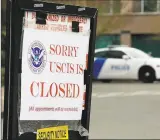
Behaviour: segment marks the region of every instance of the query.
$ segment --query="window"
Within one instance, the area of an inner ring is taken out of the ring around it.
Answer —
[[[122,59],[123,55],[127,55],[123,52],[119,51],[108,51],[107,54],[107,58],[113,58],[118,59]]]
[[[99,52],[95,53],[95,57],[102,58],[109,58],[122,59],[123,55],[127,55],[123,52],[121,51],[101,51],[103,52]]]
[[[95,7],[99,9],[99,14],[117,14],[121,14],[138,13],[143,13],[147,12],[154,13],[156,12],[160,13],[160,0],[87,0],[86,2],[87,6],[91,7]]]
[[[99,13],[102,14],[113,14],[120,13],[121,9],[121,0],[99,0],[101,1],[96,0],[99,2],[97,2],[95,8],[96,6],[99,10]],[[93,7],[93,3],[91,6]]]
[[[141,8],[142,8],[141,5],[141,0],[134,0],[133,3],[132,11],[133,13],[137,13],[138,11],[138,13],[142,11]]]
[[[107,57],[106,54],[108,52],[105,51],[101,51],[103,52],[99,52],[95,53],[95,57],[102,58],[106,58]]]
[[[111,3],[111,5],[112,13],[117,14],[115,13],[120,13],[121,9],[121,0],[112,0]]]
[[[101,1],[95,0],[86,0],[87,6],[89,7],[93,7],[98,8],[99,14],[106,14],[110,12],[110,1],[108,0],[99,0]],[[84,0],[80,0],[82,1]]]
[[[158,11],[157,7],[158,3],[158,0],[143,0],[144,2],[144,12],[157,12]]]
[[[160,13],[160,0],[158,0],[157,8],[159,13]]]
[[[155,12],[159,12],[160,14],[160,0],[132,0],[133,2],[132,12],[137,13],[141,13],[139,12],[143,13],[148,12],[152,13]]]

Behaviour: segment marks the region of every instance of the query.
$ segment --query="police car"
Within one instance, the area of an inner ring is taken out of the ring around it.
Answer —
[[[93,79],[96,80],[100,80],[104,82],[109,82],[113,80],[123,79],[124,80],[139,80],[145,83],[152,83],[155,81],[160,79],[160,58],[155,58],[138,49],[131,47],[130,47],[123,45],[120,45],[116,46],[112,46],[105,48],[97,49],[95,50],[95,54],[93,72]]]

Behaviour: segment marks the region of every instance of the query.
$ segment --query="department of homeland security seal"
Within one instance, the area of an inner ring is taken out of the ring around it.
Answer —
[[[29,46],[28,55],[28,62],[30,70],[35,74],[40,74],[44,69],[46,65],[47,58],[47,54],[44,46],[40,41],[35,41]]]

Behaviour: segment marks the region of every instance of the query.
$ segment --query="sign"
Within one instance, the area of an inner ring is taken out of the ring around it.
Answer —
[[[32,28],[25,25],[24,29],[23,42],[22,62],[21,87],[21,111],[20,120],[81,120],[84,92],[84,71],[86,68],[86,54],[88,50],[90,33],[85,31],[77,33],[74,33],[70,31],[55,31],[42,29]],[[25,24],[29,25],[26,21]]]
[[[70,16],[54,14],[48,14],[47,17],[46,22],[47,20],[46,25],[35,24],[36,22],[36,12],[27,12],[29,11],[25,12],[25,27],[28,28],[36,29],[41,30],[45,30],[57,32],[72,32],[71,24],[73,20],[79,22],[79,26],[80,32],[86,32],[90,31],[90,18],[75,16]],[[83,106],[83,111],[85,108],[85,103],[86,89],[86,85],[84,85]],[[87,71],[88,52],[89,48],[87,46],[86,51],[86,69]]]
[[[91,77],[94,58],[93,58],[95,46],[96,29],[98,10],[95,8],[84,7],[72,5],[66,5],[58,3],[53,3],[38,1],[29,1],[23,0],[11,1],[7,0],[7,5],[6,55],[7,54],[5,70],[5,91],[3,139],[11,140],[23,136],[27,139],[29,139],[31,133],[27,133],[29,129],[33,134],[38,127],[39,123],[44,126],[48,126],[48,123],[62,120],[71,126],[69,133],[70,137],[74,139],[81,139],[79,133],[72,129],[72,124],[69,120],[75,121],[77,120],[81,122],[81,126],[88,130],[89,130],[90,113],[92,86],[92,79]],[[82,139],[88,139],[88,135],[84,134]],[[82,112],[82,105],[86,109]],[[25,127],[24,124],[29,124],[29,127]],[[20,132],[24,134],[20,136]]]
[[[34,29],[43,30],[58,32],[72,32],[72,21],[75,21],[79,22],[79,30],[80,28],[79,32],[88,32],[90,29],[90,18],[75,16],[60,15],[56,14],[49,14],[47,15],[46,24],[44,25],[39,24],[35,24],[36,22],[36,12],[25,12],[25,27]]]
[[[66,139],[70,138],[68,136],[68,126],[56,126],[58,127],[54,127],[39,129],[37,131],[37,140],[52,140],[56,139],[57,140],[59,139],[63,140],[61,139]]]

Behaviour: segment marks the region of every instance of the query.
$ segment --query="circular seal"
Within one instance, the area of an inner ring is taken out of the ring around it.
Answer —
[[[35,74],[40,74],[44,69],[46,65],[47,59],[47,55],[44,45],[39,41],[35,41],[29,46],[28,55],[28,62],[30,70]]]

